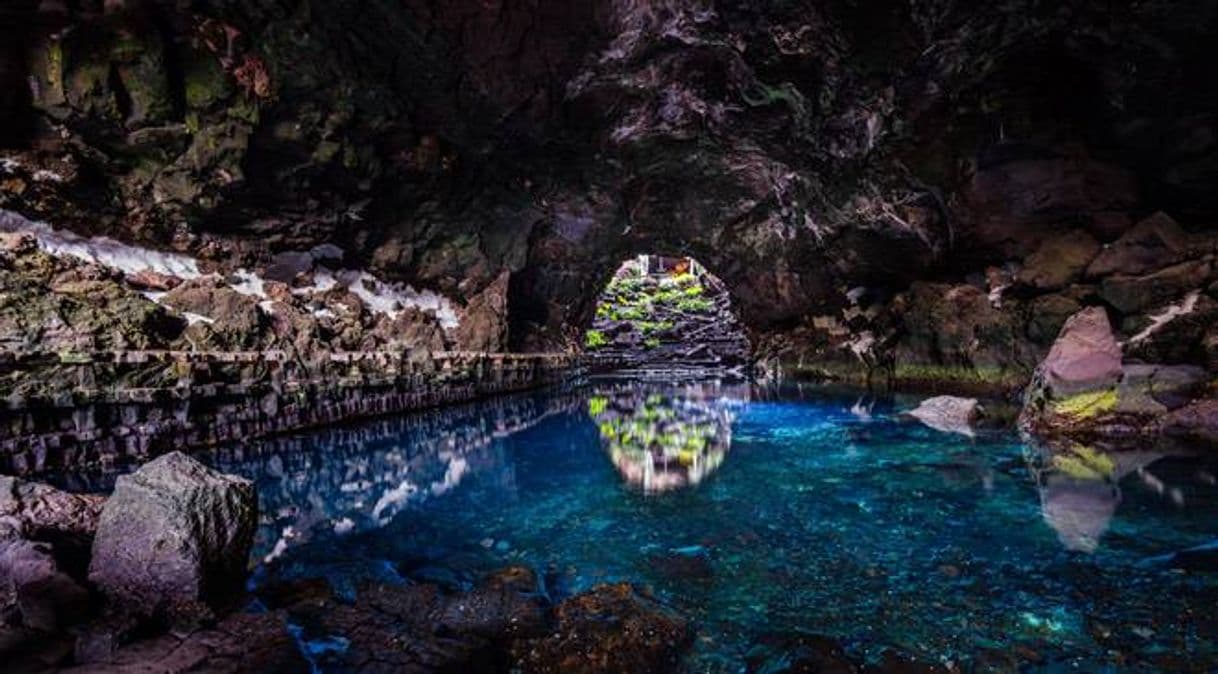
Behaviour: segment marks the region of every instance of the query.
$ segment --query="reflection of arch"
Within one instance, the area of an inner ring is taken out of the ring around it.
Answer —
[[[598,426],[602,443],[615,467],[627,483],[649,493],[657,493],[697,485],[719,468],[725,459],[731,443],[731,426],[739,406],[748,396],[748,388],[741,386],[721,386],[716,381],[679,388],[629,385],[597,387],[588,404],[589,413]]]

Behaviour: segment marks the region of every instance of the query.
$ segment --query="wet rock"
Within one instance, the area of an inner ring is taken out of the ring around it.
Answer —
[[[708,579],[713,577],[714,569],[709,551],[704,546],[691,546],[670,550],[663,553],[650,555],[647,561],[651,569],[661,576],[669,579],[686,580]]]
[[[659,673],[675,670],[681,655],[689,645],[692,634],[686,621],[652,599],[641,594],[628,584],[601,585],[563,602],[556,609],[556,626],[552,633],[543,638],[519,641],[513,649],[521,671],[531,674],[606,674],[617,672]]]
[[[847,658],[838,641],[827,636],[798,634],[800,635],[769,635],[762,637],[746,656],[747,670],[750,674],[852,674],[858,671],[857,666]]]
[[[473,590],[448,601],[439,616],[439,624],[455,633],[468,634],[497,639],[535,636],[544,632],[547,621],[546,604],[536,572],[524,567],[509,567],[495,573]]]
[[[256,524],[257,505],[252,484],[246,480],[216,472],[176,451],[147,463],[134,473],[119,478],[103,510],[94,543],[88,578],[112,601],[144,615],[189,618],[208,608],[215,609],[230,603],[241,589]]]
[[[353,672],[376,672],[497,671],[502,657],[501,649],[496,645],[492,627],[502,626],[506,621],[493,616],[488,623],[482,623],[486,616],[469,616],[454,606],[452,610],[458,626],[472,631],[460,632],[444,625],[441,619],[453,602],[463,601],[459,595],[449,598],[433,585],[367,585],[361,588],[354,603],[339,602],[329,598],[309,601],[290,608],[294,621],[303,626],[303,638],[308,642],[340,634],[345,641],[343,648],[330,651],[321,657],[322,665]]]
[[[235,614],[209,628],[167,635],[139,641],[118,649],[99,661],[62,670],[76,674],[116,674],[130,672],[145,672],[169,674],[179,672],[196,672],[214,674],[236,674],[246,672],[304,673],[312,670],[302,655],[283,615],[279,613]]]
[[[1024,260],[1023,268],[1018,277],[1020,283],[1042,290],[1051,290],[1060,289],[1080,277],[1089,264],[1100,251],[1100,244],[1089,233],[1079,230],[1073,231],[1046,239],[1037,250]]]
[[[924,400],[914,409],[906,413],[933,429],[945,432],[957,433],[969,436],[974,435],[973,425],[979,414],[979,404],[976,399],[951,396],[939,396]]]

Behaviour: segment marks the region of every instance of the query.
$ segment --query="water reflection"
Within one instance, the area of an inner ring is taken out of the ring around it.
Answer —
[[[1087,553],[1096,552],[1103,534],[1108,531],[1123,499],[1124,490],[1133,487],[1145,487],[1178,508],[1185,506],[1183,486],[1175,483],[1186,477],[1170,473],[1166,482],[1155,475],[1153,466],[1173,455],[1165,451],[1132,451],[1108,452],[1083,445],[1065,447],[1028,449],[1028,466],[1037,484],[1043,519],[1055,532],[1061,544],[1068,550]]]
[[[749,386],[728,384],[712,381],[676,387],[670,385],[606,384],[597,387],[588,402],[589,414],[597,424],[602,444],[617,470],[627,483],[648,493],[658,493],[697,485],[721,466],[731,446],[731,425],[749,398]]]
[[[306,436],[283,438],[217,450],[205,459],[218,469],[255,479],[261,507],[261,519],[254,552],[266,562],[282,554],[288,547],[305,543],[320,535],[345,535],[384,526],[398,513],[445,494],[476,476],[483,488],[511,491],[515,478],[510,461],[498,439],[532,427],[548,417],[579,409],[584,397],[570,390],[546,395],[521,395],[320,431]]]

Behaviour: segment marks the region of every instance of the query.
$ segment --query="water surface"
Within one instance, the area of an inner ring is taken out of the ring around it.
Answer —
[[[831,635],[859,658],[893,647],[944,663],[1032,662],[1042,671],[1154,671],[1173,667],[1206,672],[1218,658],[1218,567],[1214,550],[1174,554],[1218,539],[1218,468],[1213,460],[1148,451],[1106,455],[1085,449],[1057,456],[1025,446],[1012,432],[981,432],[975,437],[934,431],[897,415],[915,401],[832,395],[815,389],[698,383],[678,387],[620,381],[385,420],[217,453],[212,463],[256,480],[264,514],[256,549],[260,578],[325,574],[347,593],[363,578],[425,580],[461,589],[500,566],[525,563],[543,572],[555,597],[617,579],[643,584],[695,621],[698,638],[688,662],[689,671],[741,671],[748,652],[758,641],[797,632]]]

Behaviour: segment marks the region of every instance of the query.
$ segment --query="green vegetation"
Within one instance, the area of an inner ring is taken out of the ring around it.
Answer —
[[[1116,408],[1118,401],[1117,389],[1105,389],[1105,390],[1083,393],[1068,397],[1053,404],[1053,411],[1059,415],[1070,417],[1076,420],[1090,419],[1109,412]]]
[[[600,348],[607,344],[607,340],[604,334],[598,330],[590,330],[586,333],[585,340],[585,347],[592,350]]]
[[[636,266],[613,277],[606,288],[596,309],[596,318],[601,321],[628,322],[631,328],[644,338],[643,344],[646,349],[657,348],[671,337],[670,332],[688,315],[712,315],[716,310],[716,302],[707,296],[707,289],[698,275],[686,272],[658,278],[641,273]],[[596,349],[608,345],[602,331],[592,330],[587,333],[585,344],[588,349]]]

